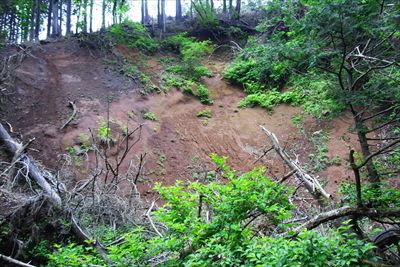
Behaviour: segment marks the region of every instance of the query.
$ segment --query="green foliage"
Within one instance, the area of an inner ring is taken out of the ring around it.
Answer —
[[[369,205],[375,208],[392,208],[399,207],[400,203],[400,190],[392,188],[387,185],[383,183],[378,185],[370,183],[362,186],[362,198],[364,202],[367,201]],[[354,184],[342,183],[340,186],[341,199],[343,203],[352,205],[356,204],[356,189]]]
[[[245,99],[241,100],[238,107],[249,107],[260,106],[268,110],[272,110],[273,107],[279,104],[286,103],[286,104],[297,105],[302,102],[302,96],[300,92],[296,90],[289,91],[282,93],[278,92],[278,91],[274,89],[263,93],[257,93],[248,95]]]
[[[285,266],[289,267],[296,266],[355,266],[370,266],[360,260],[372,258],[372,251],[374,247],[371,243],[364,243],[363,241],[357,240],[355,234],[348,234],[349,224],[336,230],[331,230],[326,236],[310,231],[304,231],[295,240],[290,240],[282,238],[272,238],[268,237],[260,239],[250,244],[245,252],[247,257],[248,266]]]
[[[307,165],[311,172],[319,172],[323,170],[331,163],[327,154],[328,152],[327,144],[328,140],[328,135],[325,131],[321,130],[320,130],[313,133],[312,134],[310,139],[312,143],[316,150],[316,153],[313,153],[309,154],[309,158],[311,162],[311,163]]]
[[[127,19],[121,24],[116,24],[112,26],[109,30],[111,37],[115,39],[115,41],[119,44],[127,45],[130,48],[136,48],[143,52],[147,54],[154,54],[158,49],[158,44],[155,40],[150,37],[145,28],[141,23],[131,21]]]
[[[49,255],[49,262],[47,266],[50,267],[66,266],[75,267],[87,267],[95,265],[105,266],[104,262],[100,258],[96,253],[96,252],[92,247],[88,246],[86,247],[82,245],[76,245],[75,243],[71,243],[67,246],[53,245],[58,250]],[[91,241],[86,241],[89,243]]]
[[[141,71],[139,69],[136,65],[131,64],[127,64],[121,69],[121,73],[128,77],[129,77],[135,80],[139,80],[143,87],[143,90],[140,92],[143,94],[147,94],[152,92],[155,91],[160,94],[160,89],[156,87],[148,76]]]
[[[181,64],[177,65],[173,65],[167,68],[167,71],[175,74],[164,78],[168,87],[175,87],[183,90],[184,93],[191,94],[198,97],[203,104],[212,104],[213,101],[209,98],[210,92],[204,85],[199,82],[199,79],[204,76],[212,77],[212,74],[207,67],[202,64],[202,60],[205,55],[212,53],[214,48],[209,41],[196,41],[194,37],[190,37],[185,33],[180,33],[169,37],[163,41],[163,47],[178,53],[182,60]]]
[[[158,121],[158,119],[155,113],[151,112],[146,112],[143,114],[143,118],[147,120],[154,121]]]
[[[277,237],[276,234],[287,230],[284,220],[291,217],[292,206],[288,200],[293,190],[286,185],[279,184],[265,176],[265,168],[258,168],[243,174],[239,174],[226,165],[227,157],[220,157],[214,154],[210,156],[218,168],[219,172],[229,183],[214,180],[215,173],[210,173],[206,183],[177,181],[174,185],[165,187],[157,184],[156,189],[165,201],[164,205],[155,212],[154,218],[168,227],[161,236],[150,237],[140,228],[134,228],[124,235],[124,242],[108,246],[108,255],[114,266],[151,266],[160,255],[167,257],[162,266],[300,266],[365,266],[363,259],[375,260],[372,253],[373,245],[357,239],[355,235],[349,231],[350,225],[346,225],[335,230],[327,230],[325,235],[315,231],[303,231],[295,238],[287,238],[283,235]],[[65,247],[60,247],[51,255],[49,266],[86,266],[90,264],[105,265],[92,248],[71,244]],[[257,235],[260,226],[263,230],[264,237]]]
[[[204,109],[200,111],[196,114],[197,117],[201,117],[210,118],[212,117],[212,111],[209,109]]]
[[[205,28],[215,28],[219,23],[218,19],[212,6],[211,5],[210,0],[193,0],[192,2],[194,10],[196,11],[196,16],[197,14],[196,20],[200,27]]]
[[[193,95],[199,98],[202,104],[212,104],[213,102],[210,98],[210,93],[208,89],[203,85],[200,83],[195,81],[189,80],[181,76],[171,75],[170,75],[163,78],[168,88],[174,87],[178,89],[180,89],[186,94]]]
[[[98,117],[98,124],[97,137],[99,138],[100,142],[106,143],[108,144],[113,142],[113,136],[112,138],[111,128],[109,128],[109,123],[106,121],[105,121],[103,117]]]
[[[211,76],[212,74],[201,62],[203,57],[208,54],[212,53],[213,49],[214,49],[210,41],[196,41],[196,39],[187,35],[187,33],[180,33],[169,37],[163,41],[163,47],[164,47],[178,53],[182,59],[182,63],[179,65],[174,65],[168,68],[167,70],[174,73],[182,75],[191,80],[198,81],[200,77],[205,76]]]

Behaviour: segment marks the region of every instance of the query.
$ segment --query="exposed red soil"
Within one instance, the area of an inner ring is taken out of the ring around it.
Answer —
[[[260,108],[242,109],[237,108],[238,103],[245,95],[240,88],[227,84],[222,77],[224,62],[213,59],[209,65],[215,76],[202,81],[211,91],[211,98],[215,101],[212,106],[204,106],[194,97],[185,95],[175,89],[165,93],[141,96],[135,83],[119,75],[102,63],[102,57],[100,53],[81,48],[73,40],[45,45],[33,53],[34,57],[28,58],[16,72],[15,94],[11,98],[11,102],[3,108],[3,118],[12,124],[15,132],[22,134],[24,141],[31,137],[36,137],[31,153],[49,167],[57,170],[60,165],[58,156],[66,152],[66,148],[78,144],[80,135],[89,133],[87,129],[97,132],[99,117],[107,118],[107,99],[112,98],[109,108],[109,114],[112,121],[113,134],[119,143],[122,138],[122,132],[117,125],[127,125],[131,129],[144,122],[141,140],[129,154],[127,158],[136,161],[139,154],[148,153],[143,177],[139,183],[139,189],[144,194],[152,194],[153,183],[161,181],[169,185],[178,179],[188,179],[200,170],[200,161],[210,168],[209,154],[213,153],[229,156],[228,162],[236,170],[245,171],[255,167],[254,163],[268,145],[268,141],[260,129],[259,124],[264,126],[275,133],[287,151],[294,151],[302,162],[307,161],[312,145],[292,122],[292,117],[303,112],[301,108],[285,105],[277,106],[271,114]],[[328,123],[323,127],[329,134],[329,157],[339,156],[342,160],[340,165],[329,167],[319,175],[326,178],[328,191],[334,194],[339,183],[352,177],[347,165],[348,146],[355,143],[355,136],[348,131],[352,121],[345,116]],[[266,165],[270,176],[278,179],[287,172],[275,153],[271,152],[255,165]],[[148,58],[145,71],[155,84],[162,75],[163,67],[157,63],[157,58]],[[63,130],[59,129],[71,112],[67,107],[68,101],[76,101],[78,113],[76,119]],[[94,163],[92,154],[87,161],[77,168],[77,178],[82,179],[88,174]],[[307,134],[321,129],[318,123],[305,114],[304,125]],[[125,55],[135,64],[139,64],[139,54],[120,48],[120,52]],[[206,107],[213,113],[210,119],[199,118],[195,115]],[[148,121],[143,119],[143,114],[146,110],[156,114],[158,121]],[[121,169],[127,170],[129,159]]]

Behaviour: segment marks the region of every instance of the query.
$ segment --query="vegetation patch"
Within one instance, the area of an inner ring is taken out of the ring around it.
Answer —
[[[134,22],[127,19],[122,23],[113,25],[109,30],[109,35],[119,44],[125,45],[131,48],[136,48],[143,52],[147,54],[154,54],[158,49],[158,42],[152,38],[150,36],[143,25],[140,23]]]
[[[143,118],[147,120],[154,121],[158,121],[158,118],[155,113],[148,111],[150,112],[146,112],[143,114]]]
[[[212,117],[212,111],[209,109],[204,109],[200,111],[196,114],[197,117],[201,117],[210,118]]]

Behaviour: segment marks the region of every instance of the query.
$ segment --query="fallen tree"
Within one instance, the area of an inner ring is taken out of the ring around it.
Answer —
[[[292,175],[302,182],[306,188],[315,199],[320,200],[321,196],[326,200],[330,202],[331,200],[331,195],[326,192],[322,187],[317,178],[309,174],[295,161],[290,158],[280,145],[276,135],[262,126],[260,126],[262,130],[267,136],[270,140],[272,144],[272,147],[287,166],[289,166],[290,170],[289,174],[285,176],[285,180]]]

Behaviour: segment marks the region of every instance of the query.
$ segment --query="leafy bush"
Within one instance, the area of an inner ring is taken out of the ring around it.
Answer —
[[[393,188],[391,188],[383,183],[378,186],[375,184],[369,183],[362,186],[362,199],[369,202],[369,206],[376,208],[383,208],[398,207],[400,204],[400,190]],[[352,205],[356,203],[356,189],[354,184],[342,183],[340,186],[341,199],[343,203]]]
[[[248,95],[245,99],[241,100],[238,107],[250,107],[259,106],[264,108],[271,111],[273,107],[279,104],[286,103],[286,104],[297,105],[301,103],[303,98],[300,92],[295,90],[285,92],[281,93],[276,90],[272,90],[265,93],[257,93]]]
[[[158,121],[158,119],[155,113],[151,112],[145,112],[143,116],[144,119],[154,121]]]
[[[165,187],[160,184],[156,184],[156,189],[165,200],[165,204],[154,213],[157,220],[168,227],[161,236],[152,237],[140,228],[134,228],[124,235],[124,242],[108,246],[108,255],[114,266],[151,266],[158,257],[166,257],[163,266],[321,266],[368,266],[361,260],[366,259],[373,260],[373,245],[357,239],[355,235],[349,231],[350,225],[345,225],[336,230],[326,230],[324,235],[316,231],[303,231],[295,239],[277,235],[287,229],[284,220],[291,217],[292,206],[288,199],[294,189],[271,180],[264,175],[265,168],[259,168],[239,175],[226,164],[227,158],[211,155],[213,162],[219,167],[220,173],[229,183],[217,181],[214,176],[205,183],[176,181],[175,185]],[[58,247],[57,251],[51,254],[49,266],[83,266],[96,265],[105,266],[104,262],[94,252],[92,248],[72,244],[65,247]],[[262,226],[264,237],[256,234]]]
[[[91,266],[96,265],[105,266],[104,262],[100,258],[94,249],[90,247],[85,247],[82,245],[76,245],[75,243],[71,243],[66,246],[55,245],[56,251],[49,255],[49,262],[47,266],[50,267],[67,266],[74,267]],[[85,242],[89,243],[92,241],[87,241]]]
[[[203,104],[211,104],[214,102],[208,97],[210,96],[210,92],[209,91],[205,86],[198,82],[186,79],[180,76],[171,75],[163,78],[168,88],[174,87],[178,89],[181,89],[184,93],[198,97]]]
[[[169,37],[163,41],[163,47],[171,50],[179,54],[182,59],[182,63],[179,65],[175,65],[168,68],[167,70],[174,73],[182,75],[191,80],[197,81],[203,76],[211,76],[212,74],[201,62],[203,57],[208,54],[212,53],[213,49],[214,49],[210,41],[196,41],[196,39],[187,35],[187,33],[180,33]]]
[[[147,54],[154,54],[158,49],[158,44],[155,40],[150,37],[145,28],[141,23],[131,21],[127,19],[121,24],[115,24],[109,29],[109,33],[116,41],[119,44],[127,45],[130,48],[136,48]]]
[[[210,3],[210,0],[193,0],[192,3],[197,15],[196,19],[198,24],[203,28],[213,28],[217,26],[218,26],[219,22],[214,10]]]

